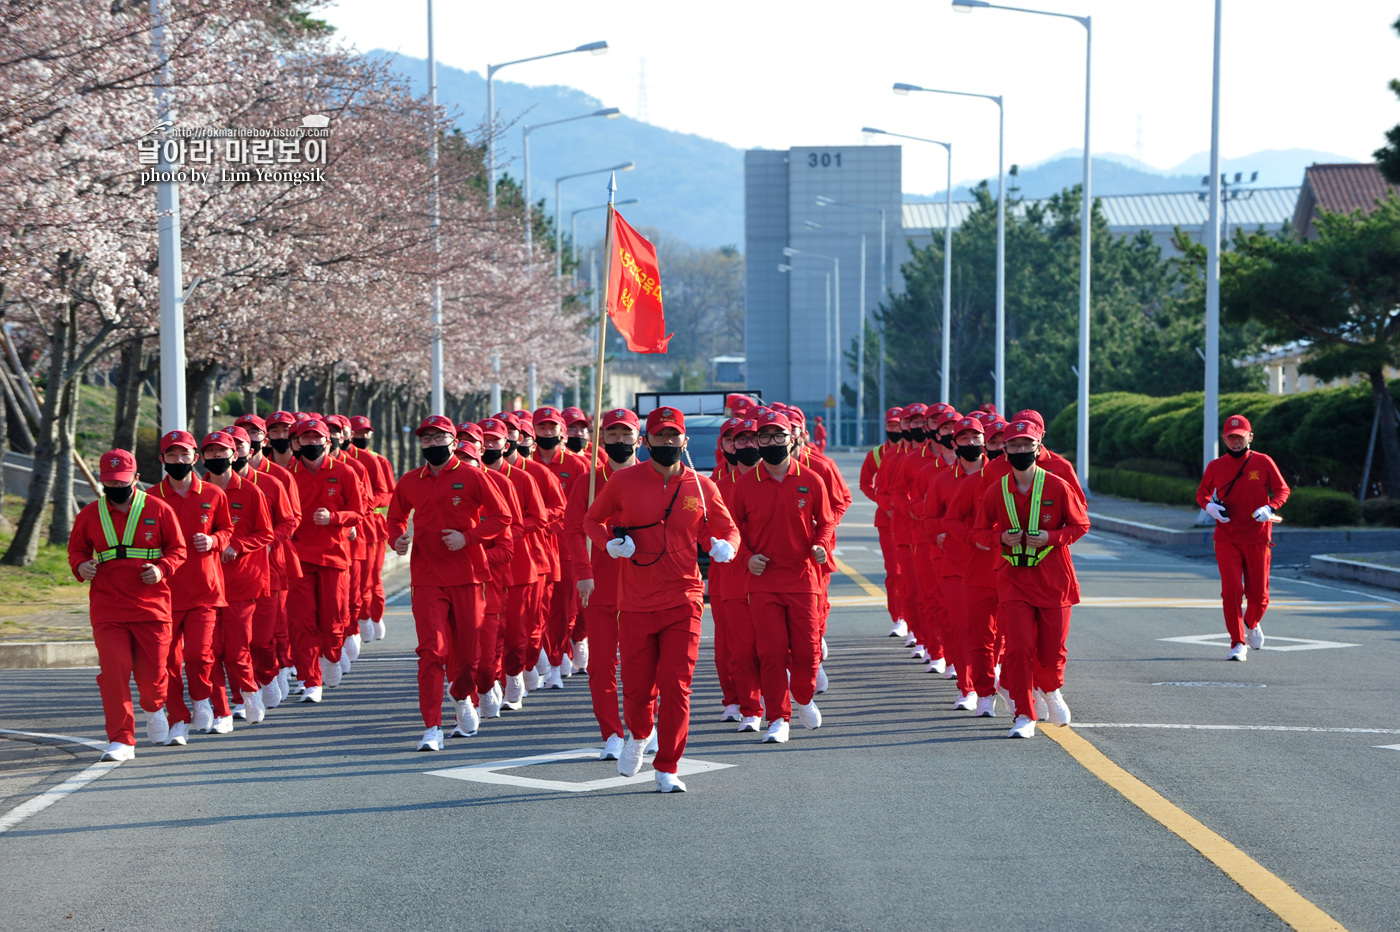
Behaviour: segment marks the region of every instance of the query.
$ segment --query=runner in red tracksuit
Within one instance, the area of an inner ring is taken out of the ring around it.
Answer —
[[[1214,548],[1222,583],[1221,594],[1226,627],[1232,642],[1229,660],[1246,661],[1250,649],[1261,649],[1264,643],[1261,621],[1269,602],[1268,582],[1271,562],[1273,512],[1286,502],[1291,491],[1271,457],[1251,450],[1253,435],[1248,419],[1238,413],[1225,419],[1223,430],[1227,452],[1207,465],[1197,492],[1197,503],[1215,519]],[[1241,615],[1241,598],[1247,599],[1247,607]]]
[[[927,407],[919,402],[901,408],[900,417],[902,441],[882,463],[877,474],[877,510],[883,511],[889,519],[892,550],[902,584],[903,603],[899,606],[900,614],[906,621],[909,631],[903,646],[915,648],[910,657],[927,659],[925,647],[918,642],[922,632],[922,607],[919,603],[917,583],[914,577],[909,538],[908,515],[894,492],[902,461],[907,457],[921,455],[924,444],[924,426]]]
[[[584,640],[586,628],[574,634],[574,622],[579,610],[577,587],[571,561],[566,557],[563,536],[562,514],[555,532],[555,545],[560,554],[560,581],[554,586],[549,603],[545,631],[544,646],[549,666],[546,685],[558,684],[562,678],[587,667],[587,645],[583,646],[575,658],[576,644]],[[543,407],[533,412],[533,424],[536,434],[535,462],[546,467],[558,482],[566,504],[574,488],[582,481],[586,482],[589,466],[586,460],[563,447],[566,426],[563,415],[555,408]]]
[[[218,610],[226,605],[220,557],[234,531],[223,491],[192,476],[196,454],[194,437],[185,431],[171,431],[161,438],[162,459],[167,476],[147,494],[160,498],[174,510],[188,545],[187,558],[171,578],[172,618],[171,643],[167,661],[170,738],[176,743],[185,743],[190,728],[207,733],[215,729],[212,701],[213,636]],[[189,696],[195,706],[193,714],[184,701],[183,667],[189,682]],[[231,722],[220,730],[231,731]]]
[[[817,473],[823,479],[831,511],[838,526],[854,500],[851,491],[835,462],[813,447],[806,432],[804,416],[799,407],[789,406],[786,415],[792,424],[796,441],[792,456],[802,467]],[[819,583],[818,604],[821,632],[821,652],[823,661],[826,655],[825,631],[831,608],[828,593],[831,580],[837,568],[834,557],[819,565],[817,570]],[[825,670],[819,664],[817,693],[824,693],[829,686]],[[833,535],[833,548],[837,541]]]
[[[322,686],[338,686],[342,673],[340,661],[351,552],[348,532],[362,520],[364,505],[357,476],[345,463],[335,461],[326,453],[331,434],[324,423],[315,417],[299,421],[292,439],[300,454],[290,469],[302,508],[302,520],[293,536],[303,575],[292,582],[288,603],[294,661],[299,679],[305,686],[302,702],[322,702]]]
[[[343,673],[349,673],[353,662],[358,658],[362,642],[358,621],[361,611],[366,565],[370,558],[370,551],[381,545],[373,539],[373,502],[377,496],[373,467],[350,456],[346,451],[350,447],[351,428],[348,417],[337,414],[324,419],[331,436],[327,455],[333,460],[344,464],[353,471],[358,482],[363,508],[360,522],[348,531],[351,547],[349,568],[347,572],[347,591],[341,630],[342,646],[340,665]]]
[[[1004,629],[1006,645],[1002,681],[1009,694],[1014,723],[1008,737],[1033,737],[1037,720],[1036,699],[1044,700],[1051,723],[1069,725],[1071,713],[1061,694],[1071,607],[1079,601],[1079,588],[1068,547],[1090,529],[1084,503],[1064,480],[1035,465],[1042,429],[1030,420],[1012,421],[1005,432],[1006,455],[1013,472],[990,485],[981,501],[973,536],[974,544],[1001,551],[1005,559],[998,572],[998,624]]]
[[[138,477],[135,458],[126,450],[111,450],[99,460],[99,477],[104,489],[104,498],[83,507],[75,518],[68,543],[70,569],[78,579],[90,582],[90,620],[99,661],[99,686],[109,744],[101,759],[121,761],[135,758],[135,725],[130,686],[134,674],[142,707],[147,713],[147,738],[154,744],[167,744],[170,732],[167,710],[167,662],[172,618],[170,580],[186,557],[186,544],[175,513],[164,502],[135,488]],[[110,529],[103,527],[104,510],[110,522]]]
[[[202,440],[201,454],[206,472],[202,480],[221,489],[226,497],[234,534],[219,556],[227,605],[218,610],[213,638],[212,699],[216,728],[232,728],[231,720],[238,710],[249,724],[257,724],[266,714],[252,662],[253,623],[258,600],[270,592],[268,549],[275,537],[266,498],[256,485],[238,476],[232,467],[238,442],[231,433],[215,432]],[[237,710],[231,708],[226,685],[232,685]]]
[[[665,405],[648,412],[645,441],[652,459],[614,474],[586,514],[584,528],[595,547],[604,548],[621,563],[618,619],[626,722],[630,735],[617,766],[624,776],[634,775],[640,768],[644,750],[654,730],[659,744],[654,765],[658,789],[664,792],[686,789],[675,774],[688,736],[690,692],[701,632],[703,585],[696,557],[697,543],[707,545],[713,562],[733,560],[740,540],[727,509],[712,481],[680,463],[686,439],[683,414]],[[653,725],[652,688],[659,689],[659,720]]]
[[[762,718],[761,691],[757,677],[740,679],[737,647],[742,631],[752,630],[745,581],[746,569],[737,561],[711,565],[709,571],[709,595],[714,626],[714,654],[724,708],[719,721],[738,723],[737,731],[758,732]],[[757,442],[757,421],[737,418],[726,420],[721,430],[721,459],[711,476],[726,504],[732,506],[735,483],[754,468],[760,457]],[[746,643],[755,641],[751,634],[746,637]]]
[[[281,538],[282,566],[284,588],[279,591],[275,587],[278,578],[274,576],[274,589],[268,601],[258,611],[272,613],[274,629],[274,648],[279,669],[278,680],[280,698],[284,700],[292,689],[290,680],[294,669],[291,652],[290,627],[286,606],[293,581],[302,575],[299,558],[291,536],[302,520],[301,505],[296,483],[287,467],[275,461],[278,446],[286,445],[287,459],[291,461],[289,430],[294,420],[290,412],[281,411],[272,413],[267,423],[252,415],[243,415],[235,424],[248,430],[252,447],[249,460],[249,468],[277,480],[286,491],[288,506],[294,523],[285,538]],[[275,430],[280,438],[272,438]]]
[[[604,547],[590,546],[584,530],[584,519],[589,507],[589,479],[584,479],[573,487],[565,514],[565,545],[590,635],[592,659],[588,679],[593,711],[605,744],[599,755],[601,760],[618,760],[624,747],[624,725],[619,713],[618,668],[618,586],[621,563],[610,556]],[[637,465],[635,453],[640,423],[635,413],[628,409],[614,409],[602,414],[600,439],[605,452],[605,462],[597,468],[593,492],[595,500],[616,472]],[[715,566],[711,567],[711,579],[713,583]]]
[[[904,638],[909,634],[907,622],[901,613],[903,580],[899,573],[898,554],[891,535],[890,517],[885,509],[879,507],[879,494],[876,483],[883,462],[897,450],[902,439],[899,416],[901,408],[890,408],[885,416],[886,441],[868,452],[862,464],[859,479],[859,486],[864,495],[876,505],[873,523],[877,532],[885,572],[886,605],[893,622],[889,637]]]
[[[917,413],[910,418],[910,431],[916,439],[909,451],[892,464],[889,488],[895,523],[895,535],[904,569],[911,581],[912,629],[917,639],[910,658],[925,663],[927,671],[941,673],[945,671],[944,648],[939,637],[941,607],[937,603],[936,575],[932,570],[932,562],[936,557],[920,526],[914,505],[922,503],[922,492],[915,494],[915,479],[925,467],[942,468],[942,446],[935,441],[937,417],[950,408],[940,403],[926,408],[922,417]]]
[[[1086,504],[1086,497],[1073,466],[1068,460],[1045,447],[1041,444],[1038,448],[1036,465],[1059,477],[1067,483],[1080,500],[1082,504]],[[1044,420],[1040,413],[1032,409],[1023,409],[1012,416],[1011,421],[1026,420],[1036,425],[1043,434],[1045,430]],[[1000,462],[994,461],[990,466],[991,473],[989,478],[998,480],[1012,470],[1004,459]]]
[[[815,425],[812,434],[813,445],[817,451],[824,454],[827,442],[827,431],[821,416],[817,416],[815,420]]]
[[[814,700],[821,657],[820,586],[819,567],[829,561],[836,523],[823,478],[789,455],[794,434],[790,421],[780,412],[768,411],[757,418],[759,451],[764,462],[734,484],[732,515],[741,537],[737,563],[748,572],[743,581],[750,608],[752,644],[740,644],[740,664],[748,664],[745,680],[760,679],[769,728],[762,740],[766,743],[786,743],[794,701],[805,728],[819,728],[823,720]],[[758,670],[751,669],[756,654]]]
[[[351,447],[346,449],[347,456],[363,464],[370,475],[370,484],[373,495],[370,505],[372,511],[367,517],[369,543],[367,556],[361,575],[361,587],[357,621],[362,644],[382,637],[385,602],[383,583],[383,568],[389,544],[385,514],[396,483],[393,469],[387,458],[369,449],[370,437],[373,432],[371,421],[362,415],[349,418],[351,430]]]
[[[386,525],[396,552],[404,556],[416,540],[410,563],[413,611],[417,635],[419,703],[425,729],[418,751],[439,751],[444,747],[441,727],[444,678],[450,671],[455,677],[450,685],[457,715],[453,737],[473,736],[479,727],[478,700],[475,678],[479,634],[485,608],[485,587],[491,577],[483,544],[499,536],[510,524],[509,508],[494,484],[477,468],[454,457],[456,426],[443,415],[430,415],[416,428],[426,465],[400,476],[389,505]],[[413,522],[413,534],[407,533],[410,517]]]

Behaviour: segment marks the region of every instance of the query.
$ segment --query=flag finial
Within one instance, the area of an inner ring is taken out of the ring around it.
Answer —
[[[610,178],[608,186],[609,203],[612,203],[617,189],[616,176],[616,171],[610,173]]]

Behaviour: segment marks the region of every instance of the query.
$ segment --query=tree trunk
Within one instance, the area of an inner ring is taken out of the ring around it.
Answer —
[[[1374,395],[1380,408],[1380,437],[1385,469],[1386,496],[1393,498],[1400,497],[1400,438],[1397,434],[1396,423],[1396,411],[1394,400],[1387,387],[1383,371],[1378,369],[1368,374]]]
[[[0,393],[0,504],[3,504],[5,492],[5,479],[3,465],[3,457],[9,452],[8,435],[8,420],[10,407],[5,394]],[[0,509],[0,532],[8,532],[11,524]]]
[[[49,530],[49,543],[58,546],[66,546],[71,534],[75,509],[74,482],[76,471],[74,455],[77,415],[77,393],[79,382],[73,377],[63,387],[60,405],[58,438],[59,442],[55,466],[53,508]],[[70,341],[70,357],[74,355],[74,341]]]
[[[212,432],[216,403],[216,387],[222,371],[221,365],[215,361],[209,361],[193,371],[196,373],[190,392],[190,403],[193,407],[189,420],[191,425],[190,429],[197,442]]]
[[[120,368],[116,388],[116,411],[113,438],[113,447],[134,452],[140,413],[142,384],[149,376],[143,356],[144,338],[138,337],[123,345],[120,356]]]
[[[241,392],[243,409],[244,413],[254,415],[258,414],[257,403],[257,392],[253,381],[254,375],[251,367],[242,369],[241,376]]]
[[[299,375],[293,374],[286,386],[286,392],[283,398],[281,409],[288,411],[294,411],[299,410],[300,380]]]
[[[58,450],[59,415],[69,342],[77,338],[73,324],[75,312],[71,311],[56,320],[52,332],[49,374],[34,451],[33,466],[25,507],[10,545],[0,562],[12,566],[30,566],[36,561],[39,542],[38,532],[43,513],[51,497],[55,478],[55,460]]]

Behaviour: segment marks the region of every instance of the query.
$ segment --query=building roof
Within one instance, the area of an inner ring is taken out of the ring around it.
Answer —
[[[1389,184],[1381,174],[1377,163],[1343,163],[1339,164],[1315,164],[1305,169],[1304,183],[1294,212],[1294,225],[1304,238],[1314,237],[1313,221],[1319,209],[1340,213],[1369,212],[1392,191],[1400,195],[1400,186]]]

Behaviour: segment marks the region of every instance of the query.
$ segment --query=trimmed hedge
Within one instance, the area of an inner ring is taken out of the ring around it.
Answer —
[[[1287,521],[1298,525],[1314,527],[1362,524],[1362,505],[1352,496],[1333,490],[1313,487],[1293,488],[1287,503],[1279,510],[1279,514]]]
[[[1091,490],[1137,500],[1175,505],[1196,506],[1195,496],[1199,484],[1197,480],[1158,475],[1120,468],[1107,469],[1101,468],[1090,472]],[[1348,494],[1327,489],[1304,487],[1292,489],[1288,500],[1278,513],[1287,523],[1312,527],[1362,524],[1362,506]]]

